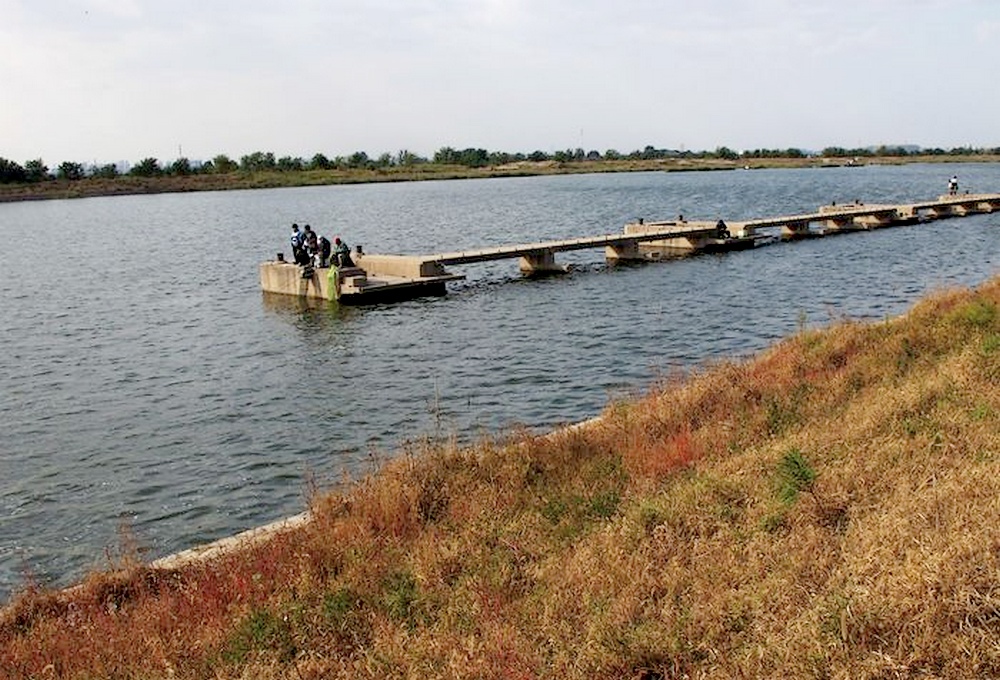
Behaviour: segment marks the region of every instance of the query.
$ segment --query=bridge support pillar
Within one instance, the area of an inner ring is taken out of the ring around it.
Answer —
[[[953,213],[959,216],[964,216],[981,213],[982,210],[978,201],[970,201],[963,203],[957,204],[953,206]]]
[[[567,267],[559,265],[555,262],[554,253],[552,250],[545,249],[526,254],[519,258],[519,268],[522,273],[529,274],[555,272],[565,272]]]
[[[847,217],[836,217],[823,220],[823,228],[826,233],[834,232],[849,231],[855,228],[854,220],[849,216]]]
[[[605,246],[605,252],[606,260],[611,262],[620,261],[642,260],[646,259],[640,251],[639,246],[637,241],[627,241],[617,245],[609,245]]]
[[[809,235],[809,222],[804,220],[785,223],[781,227],[782,239],[788,239],[801,238]]]
[[[884,211],[868,214],[864,214],[856,216],[853,221],[858,227],[866,229],[871,229],[891,226],[900,219],[896,210],[890,211]]]

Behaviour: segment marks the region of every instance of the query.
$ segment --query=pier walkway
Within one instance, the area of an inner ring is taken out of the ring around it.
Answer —
[[[857,201],[846,205],[826,204],[813,213],[738,221],[688,221],[679,216],[676,220],[649,222],[642,220],[625,225],[621,233],[421,255],[394,255],[359,253],[354,257],[358,267],[329,278],[326,270],[303,269],[280,259],[261,264],[261,283],[263,291],[309,297],[359,302],[374,300],[379,294],[395,291],[410,296],[425,294],[444,294],[444,282],[465,277],[448,272],[446,266],[516,258],[523,273],[565,272],[555,259],[556,252],[602,248],[608,261],[644,261],[697,253],[739,250],[780,239],[787,240],[926,222],[940,219],[1000,211],[1000,194],[958,194],[910,204],[867,205]]]
[[[959,195],[948,195],[919,203],[888,205],[868,205],[858,202],[842,206],[834,204],[822,207],[815,213],[759,219],[734,223],[730,228],[732,233],[742,236],[749,236],[770,228],[778,228],[783,237],[789,238],[806,235],[810,232],[812,223],[819,225],[822,230],[818,235],[843,230],[860,230],[899,225],[950,217],[991,212],[1000,209],[1000,194],[963,194]]]
[[[531,272],[565,269],[554,264],[554,253],[558,252],[597,248],[605,248],[608,259],[635,259],[638,243],[684,238],[694,240],[716,237],[717,231],[716,222],[663,222],[650,225],[648,230],[639,232],[603,235],[508,246],[491,247],[467,251],[452,252],[433,255],[428,257],[441,265],[453,265],[512,258],[520,258],[522,271]]]

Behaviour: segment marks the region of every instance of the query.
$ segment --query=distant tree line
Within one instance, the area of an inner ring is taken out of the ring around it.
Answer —
[[[803,158],[809,156],[838,157],[898,157],[914,155],[951,155],[1000,154],[1000,147],[989,148],[957,147],[951,149],[892,146],[858,148],[826,147],[818,154],[807,152],[797,148],[745,150],[738,152],[725,146],[718,147],[713,151],[691,151],[656,148],[648,144],[644,149],[623,153],[611,148],[602,152],[580,148],[549,152],[538,150],[528,153],[512,153],[475,148],[458,149],[442,146],[430,160],[405,150],[372,158],[364,151],[332,158],[318,152],[309,159],[289,156],[276,157],[272,152],[257,151],[243,156],[237,161],[224,154],[205,161],[195,161],[182,157],[165,164],[153,157],[145,158],[130,166],[122,167],[116,164],[89,165],[65,160],[52,170],[40,159],[30,160],[22,164],[0,157],[0,183],[31,183],[55,179],[76,180],[87,178],[113,179],[122,176],[147,177],[266,172],[294,172],[316,170],[374,170],[417,166],[422,164],[455,165],[476,168],[502,165],[526,161],[568,163],[599,161],[678,159],[682,158],[731,160],[771,158]]]

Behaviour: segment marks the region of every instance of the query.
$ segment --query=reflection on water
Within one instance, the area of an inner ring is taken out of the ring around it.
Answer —
[[[337,302],[308,297],[300,297],[262,292],[261,298],[264,309],[279,318],[289,321],[297,318],[308,319],[326,318],[332,321],[347,323],[364,311],[355,306],[342,305]]]
[[[322,235],[341,235],[375,253],[433,252],[608,233],[637,218],[739,219],[806,212],[831,201],[908,202],[939,195],[952,173],[973,191],[1000,191],[1000,167],[992,165],[927,166],[845,169],[578,176],[126,197],[0,205],[0,237],[5,255],[0,358],[0,598],[29,571],[45,581],[64,583],[98,562],[122,523],[128,525],[154,557],[301,511],[309,474],[326,481],[368,470],[375,451],[391,452],[406,440],[447,431],[465,439],[522,425],[545,428],[594,416],[612,397],[637,392],[659,377],[713,359],[746,356],[798,328],[847,317],[877,319],[897,314],[930,289],[979,283],[999,270],[1000,215],[986,215],[645,265],[607,266],[600,250],[559,254],[571,271],[562,277],[524,278],[513,259],[454,268],[468,279],[450,284],[449,296],[361,308],[261,294],[256,266],[284,245],[288,224],[310,222]],[[59,233],[72,257],[58,266],[40,262],[25,233]]]

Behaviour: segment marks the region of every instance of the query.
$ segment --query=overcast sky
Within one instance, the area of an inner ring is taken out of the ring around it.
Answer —
[[[63,161],[98,162],[210,158],[222,152],[236,159],[255,150],[308,158],[318,151],[332,157],[365,150],[370,156],[407,150],[427,157],[443,146],[526,152],[576,148],[629,151],[647,146],[695,150],[728,146],[735,149],[916,144],[924,146],[1000,146],[1000,0],[0,0],[0,156],[19,162],[41,157],[51,168]]]

